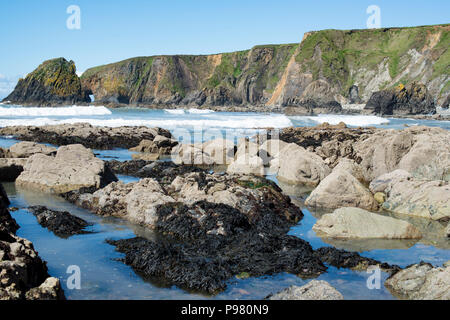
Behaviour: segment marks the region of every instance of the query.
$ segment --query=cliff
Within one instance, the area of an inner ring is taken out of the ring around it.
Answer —
[[[206,106],[254,106],[266,109],[272,107],[304,107],[306,111],[321,107],[339,112],[340,104],[367,102],[374,92],[416,82],[423,84],[438,105],[443,104],[450,91],[449,79],[450,69],[449,35],[450,25],[437,25],[420,27],[341,31],[337,30],[326,30],[306,33],[300,44],[269,45],[257,46],[250,50],[228,53],[198,56],[186,55],[139,57],[87,70],[81,77],[82,85],[95,96],[96,102],[162,106],[181,105]]]
[[[306,33],[300,44],[265,45],[253,47],[249,50],[209,55],[182,55],[139,57],[88,69],[78,80],[73,63],[60,58],[46,62],[19,83],[13,93],[5,99],[15,102],[35,102],[53,104],[82,101],[89,101],[88,94],[94,94],[96,104],[117,105],[132,105],[167,108],[184,106],[218,108],[222,106],[228,110],[279,111],[299,113],[343,112],[341,105],[366,103],[372,100],[365,112],[376,112],[387,114],[417,114],[434,112],[437,106],[445,106],[450,92],[449,76],[450,72],[449,32],[450,24],[420,27],[355,30],[325,30]],[[396,88],[406,88],[396,96]],[[418,109],[413,105],[420,102]]]
[[[9,101],[12,103],[44,106],[51,105],[60,105],[90,102],[88,95],[82,89],[80,80],[76,73],[76,68],[73,61],[68,61],[63,58],[58,58],[43,62],[39,67],[25,77],[25,79],[20,79],[13,92],[2,101]]]

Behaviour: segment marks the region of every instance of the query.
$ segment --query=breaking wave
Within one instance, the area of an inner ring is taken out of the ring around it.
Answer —
[[[105,107],[101,106],[72,106],[70,107],[6,107],[0,107],[0,117],[37,117],[68,116],[87,116],[110,115],[112,112]]]
[[[352,115],[331,115],[323,114],[325,115],[311,116],[295,116],[290,118],[294,120],[307,123],[312,123],[321,124],[326,122],[332,125],[336,125],[343,121],[346,125],[353,126],[361,126],[380,125],[390,123],[389,119],[384,118],[376,116]]]
[[[215,119],[188,119],[184,118],[178,119],[130,119],[118,118],[106,119],[84,118],[77,118],[59,119],[44,117],[29,119],[0,119],[0,127],[20,125],[28,125],[37,126],[68,123],[90,123],[91,125],[100,126],[116,127],[123,126],[137,126],[158,127],[170,129],[184,127],[220,128],[230,128],[234,129],[245,128],[251,129],[256,128],[265,128],[269,127],[278,128],[282,128],[292,126],[292,122],[286,116],[273,114],[274,115],[248,116],[237,116],[227,117],[222,119],[218,117]]]

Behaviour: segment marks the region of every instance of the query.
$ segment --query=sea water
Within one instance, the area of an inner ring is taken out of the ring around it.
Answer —
[[[118,259],[124,256],[104,241],[108,239],[122,239],[140,236],[151,238],[153,232],[120,219],[100,217],[75,206],[58,197],[18,188],[12,183],[3,183],[13,206],[20,209],[11,213],[21,227],[16,234],[32,241],[40,256],[46,261],[51,275],[60,279],[68,299],[260,299],[292,285],[302,285],[309,281],[290,274],[284,273],[261,277],[244,279],[231,279],[226,290],[215,296],[204,296],[143,278]],[[17,106],[0,106],[0,126],[17,125],[37,125],[84,122],[102,126],[142,125],[151,127],[158,126],[175,132],[181,128],[189,131],[214,129],[240,136],[252,135],[266,127],[281,128],[291,126],[313,126],[325,122],[336,124],[342,121],[349,126],[371,126],[398,129],[414,125],[438,126],[450,130],[450,122],[425,120],[384,118],[373,116],[326,115],[312,116],[288,116],[277,114],[214,112],[210,110],[189,109],[183,110],[156,110],[125,108],[119,109],[109,109],[102,107],[30,108]],[[310,211],[302,205],[309,191],[279,184],[306,215],[299,224],[291,229],[290,234],[308,241],[314,249],[324,246],[332,246],[360,252],[364,256],[403,267],[421,261],[429,262],[438,266],[450,259],[450,240],[440,237],[429,237],[416,241],[403,240],[353,241],[331,241],[317,237],[312,227],[321,213]],[[382,272],[380,289],[369,289],[367,283],[371,273],[329,267],[328,271],[317,278],[329,282],[341,292],[346,299],[394,299],[383,284],[388,275]],[[94,233],[73,236],[67,239],[60,239],[37,223],[36,219],[26,208],[32,205],[44,205],[55,210],[65,210],[92,223],[88,230]],[[132,153],[124,149],[93,150],[98,157],[105,160],[130,160]],[[67,289],[68,276],[67,270],[70,265],[78,265],[81,271],[81,290]],[[432,231],[441,227],[435,222],[414,220],[414,223]],[[19,141],[10,137],[1,137],[0,147],[8,147]],[[138,178],[120,175],[119,179],[124,182],[136,182]],[[276,177],[268,177],[276,182]]]

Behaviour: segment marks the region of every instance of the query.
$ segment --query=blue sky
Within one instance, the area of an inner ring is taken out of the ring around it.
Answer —
[[[446,0],[427,1],[423,0],[395,1],[373,0],[319,0],[313,1],[267,0],[221,0],[167,0],[163,1],[141,0],[22,0],[8,1],[2,0],[0,4],[0,98],[13,88],[17,78],[30,72],[45,60],[61,56],[75,61],[79,71],[83,71],[90,67],[122,60],[130,57],[163,54],[202,54],[224,52],[246,49],[258,44],[300,42],[305,31],[325,29],[349,29],[366,28],[367,15],[366,10],[369,5],[376,5],[381,8],[381,27],[423,25],[449,23],[450,1]],[[69,15],[65,12],[70,5],[78,5],[81,10],[81,30],[70,30],[65,26]]]

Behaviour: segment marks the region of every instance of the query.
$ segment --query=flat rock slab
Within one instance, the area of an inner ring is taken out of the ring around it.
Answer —
[[[373,213],[357,208],[341,208],[336,210],[331,214],[326,214],[319,219],[313,227],[313,230],[317,232],[319,236],[335,238],[365,238],[370,239],[374,238],[395,239],[414,239],[423,237],[418,229],[409,223],[405,221]]]

